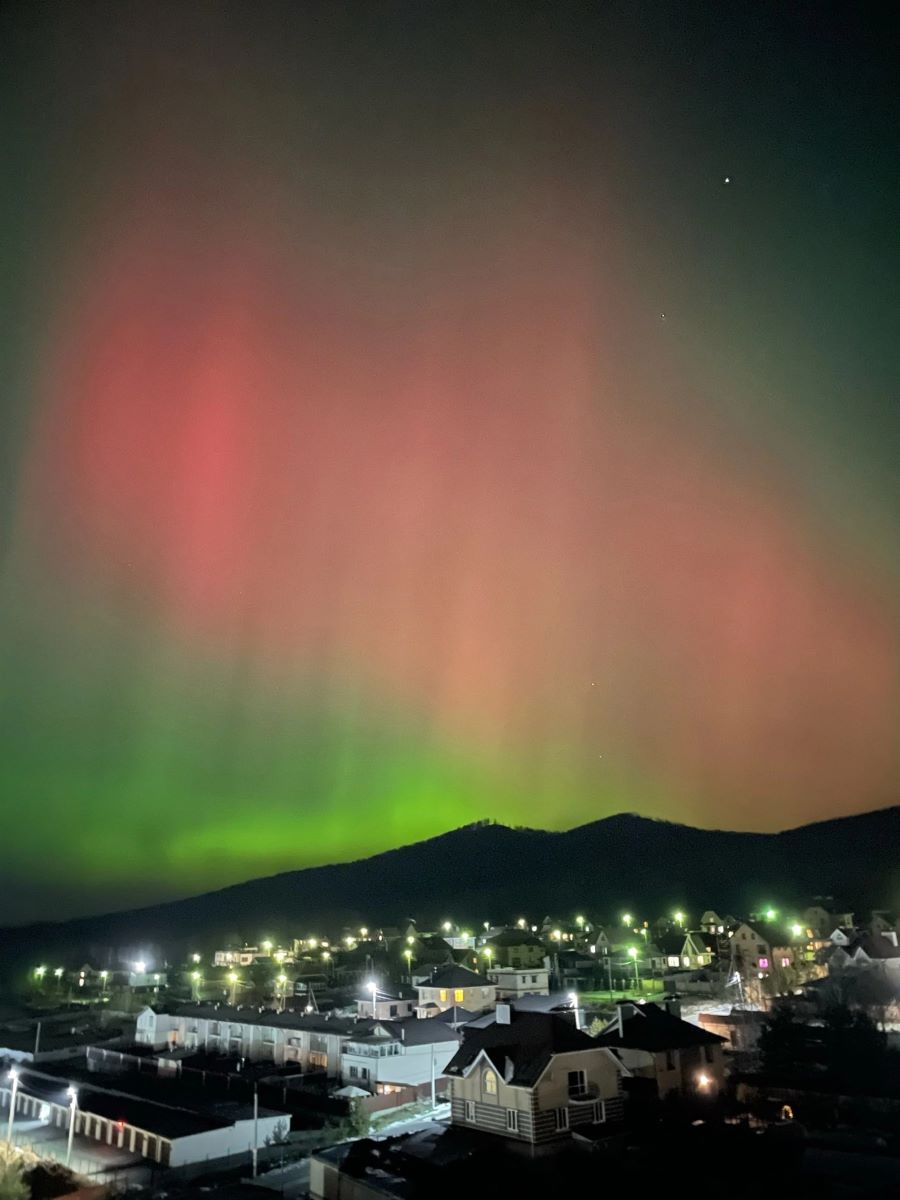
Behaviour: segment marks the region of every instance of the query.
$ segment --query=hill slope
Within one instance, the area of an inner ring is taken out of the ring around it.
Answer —
[[[171,950],[210,945],[224,937],[297,936],[339,925],[389,923],[413,915],[424,925],[450,916],[470,922],[510,920],[525,912],[533,921],[548,913],[570,914],[578,907],[609,918],[627,908],[651,917],[681,905],[696,915],[704,907],[740,911],[771,902],[787,907],[812,895],[830,895],[855,907],[900,905],[900,806],[773,834],[710,831],[622,814],[561,833],[514,829],[498,825],[471,826],[364,860],[289,872],[187,899],[128,912],[6,931],[2,939],[8,956],[101,945],[158,944]]]

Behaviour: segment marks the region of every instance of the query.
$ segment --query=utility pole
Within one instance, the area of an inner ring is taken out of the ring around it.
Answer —
[[[13,1139],[13,1131],[16,1107],[19,1076],[19,1071],[14,1067],[9,1070],[9,1078],[11,1082],[11,1093],[7,1135],[7,1141],[12,1147]]]
[[[258,1164],[258,1085],[254,1081],[253,1104],[253,1137],[252,1160],[252,1176],[255,1180],[257,1176]]]

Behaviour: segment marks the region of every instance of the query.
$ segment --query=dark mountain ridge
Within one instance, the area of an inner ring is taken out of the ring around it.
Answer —
[[[649,919],[680,905],[696,917],[703,908],[740,912],[771,903],[783,909],[824,894],[855,908],[900,906],[900,805],[873,812],[809,825],[773,834],[705,830],[623,813],[563,832],[513,828],[484,822],[362,860],[286,872],[178,901],[106,915],[0,931],[0,942],[8,959],[78,952],[99,946],[158,945],[173,955],[187,949],[209,948],[226,937],[242,937],[252,942],[265,935],[289,938],[344,926],[390,924],[414,916],[423,927],[450,917],[471,924],[512,920],[523,913],[535,921],[547,913],[570,915],[579,909],[611,920],[627,908]]]

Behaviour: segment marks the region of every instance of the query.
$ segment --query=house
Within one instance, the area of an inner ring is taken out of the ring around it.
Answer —
[[[489,961],[499,967],[524,968],[546,966],[546,951],[543,943],[537,935],[527,930],[513,928],[502,931],[487,941],[485,948],[490,950]]]
[[[510,967],[495,967],[487,971],[487,977],[496,987],[496,994],[498,1001],[513,1000],[526,995],[549,996],[549,971],[545,967],[523,970]]]
[[[900,915],[890,910],[873,910],[868,927],[869,931],[874,934],[900,934]]]
[[[401,988],[388,992],[378,990],[372,985],[367,994],[357,1000],[357,1013],[359,1017],[381,1020],[394,1020],[412,1016],[417,1002],[417,995],[414,990]]]
[[[596,1039],[599,1044],[612,1050],[632,1077],[654,1080],[659,1099],[672,1095],[683,1097],[718,1094],[724,1083],[723,1038],[681,1019],[677,1014],[675,1005],[668,1001],[665,1006],[653,1003],[639,1004],[619,1001],[615,1017]]]
[[[896,932],[892,930],[884,934],[877,934],[866,932],[849,940],[836,943],[827,955],[827,966],[830,974],[853,970],[875,970],[884,972],[892,978],[900,981],[900,949]]]
[[[695,970],[703,968],[712,962],[714,955],[713,947],[701,931],[672,930],[654,939],[661,953],[665,969],[682,969]]]
[[[792,943],[792,936],[781,926],[773,922],[757,921],[752,924],[744,922],[735,929],[730,940],[731,955],[736,969],[745,974],[752,972],[766,973],[774,968],[786,968],[794,966],[803,956],[796,942]]]
[[[806,908],[800,915],[800,923],[811,928],[813,937],[823,938],[827,937],[830,931],[836,927],[854,925],[854,913],[837,909],[832,903],[827,909],[820,903],[815,903]]]
[[[699,929],[704,933],[711,935],[719,935],[724,934],[727,923],[727,919],[721,916],[714,910],[708,910],[702,914],[699,923]]]
[[[440,1080],[448,1063],[458,1048],[460,1035],[451,1025],[439,1020],[408,1019],[398,1021],[361,1022],[358,1034],[350,1036],[342,1043],[340,1076],[344,1085],[355,1085],[377,1095],[398,1094],[413,1087],[421,1096],[430,1091],[431,1082]]]
[[[473,1012],[481,1012],[494,1006],[496,1002],[496,986],[486,977],[461,965],[454,964],[438,968],[417,986],[418,998],[417,1012],[420,1016],[427,1017],[454,1005],[459,1005]]]
[[[546,1012],[518,1012],[512,1005],[499,1005],[494,1022],[480,1028],[463,1030],[463,1042],[445,1069],[450,1081],[452,1126],[489,1134],[521,1144],[532,1150],[568,1142],[574,1129],[620,1123],[623,1114],[622,1067],[610,1050],[577,1029],[568,1017]]]

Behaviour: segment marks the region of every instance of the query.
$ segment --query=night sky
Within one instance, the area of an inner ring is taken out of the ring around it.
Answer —
[[[274,871],[371,853],[483,818],[561,829],[625,809],[706,826],[769,830],[897,802],[899,773],[900,118],[898,8],[880,3],[361,3],[23,3],[0,10],[0,366],[0,775],[1,917],[62,916],[188,893]]]

